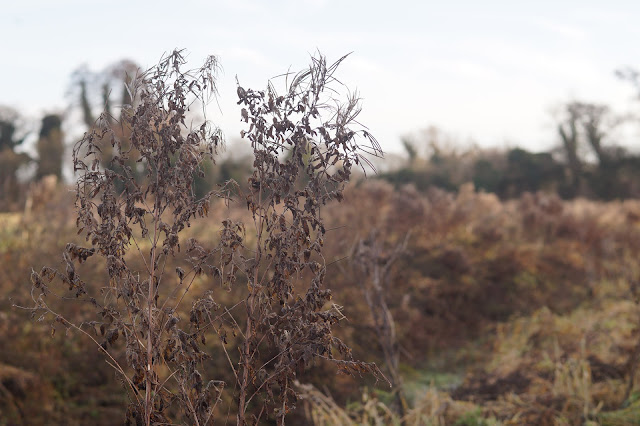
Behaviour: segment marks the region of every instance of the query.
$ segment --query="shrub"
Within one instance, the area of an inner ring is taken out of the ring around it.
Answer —
[[[350,96],[344,103],[335,98],[337,80],[332,76],[343,58],[329,66],[323,56],[314,57],[310,68],[293,77],[281,96],[271,83],[264,92],[237,87],[243,120],[249,127],[243,134],[252,144],[254,160],[248,193],[242,194],[252,219],[247,225],[227,217],[221,224],[217,244],[209,249],[192,238],[185,241],[181,234],[195,219],[208,215],[217,197],[229,203],[237,185],[232,181],[198,199],[194,194],[194,178],[215,155],[222,142],[220,132],[204,120],[199,126],[187,128],[184,115],[197,100],[203,102],[216,93],[217,58],[210,57],[198,71],[181,71],[184,61],[180,51],[174,51],[155,67],[137,77],[129,88],[132,98],[140,99],[136,107],[125,107],[119,125],[127,131],[117,133],[105,114],[74,148],[74,167],[80,173],[76,187],[77,226],[90,245],[86,248],[69,242],[63,254],[64,271],[46,267],[32,273],[32,315],[51,322],[52,335],[59,328],[78,331],[93,340],[127,387],[131,402],[127,414],[127,424],[169,423],[171,416],[199,425],[208,424],[218,413],[229,413],[231,407],[220,408],[226,383],[218,377],[208,380],[203,377],[205,363],[212,355],[204,350],[206,340],[213,332],[219,336],[221,351],[234,378],[237,424],[257,423],[265,416],[282,423],[297,399],[293,384],[296,374],[318,359],[332,360],[342,372],[381,374],[375,365],[353,361],[349,347],[332,334],[332,326],[343,317],[338,307],[330,303],[331,293],[323,285],[326,268],[321,254],[325,230],[320,208],[332,199],[341,200],[353,166],[361,163],[361,148],[354,139],[362,134],[375,155],[382,151],[368,131],[351,129],[360,110],[358,96]],[[59,314],[50,297],[79,299],[97,312],[97,318],[76,324]],[[80,264],[101,257],[106,274],[104,286],[83,281]],[[113,148],[112,168],[101,168],[100,153],[106,148]],[[146,178],[139,181],[131,164],[140,164]],[[54,292],[53,283],[61,284],[74,297]],[[225,289],[239,298],[228,304]],[[226,348],[237,344],[238,354]]]

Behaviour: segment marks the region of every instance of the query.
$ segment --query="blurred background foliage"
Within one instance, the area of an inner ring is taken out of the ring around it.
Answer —
[[[557,143],[553,151],[533,153],[520,148],[490,149],[462,144],[435,126],[403,138],[404,156],[394,162],[380,163],[378,175],[356,177],[341,203],[331,204],[324,212],[328,223],[326,240],[327,282],[345,317],[336,332],[352,347],[357,358],[395,369],[407,406],[397,406],[397,390],[365,378],[337,375],[330,365],[320,365],[299,376],[301,398],[291,424],[431,424],[435,425],[552,424],[631,424],[640,421],[640,390],[637,365],[640,361],[640,266],[640,155],[616,142],[617,126],[637,124],[638,116],[616,117],[607,106],[572,100],[561,106],[556,117]],[[139,69],[133,61],[123,60],[97,73],[82,67],[71,77],[69,110],[46,114],[33,126],[12,107],[0,108],[0,330],[0,424],[119,424],[124,419],[125,391],[96,348],[78,336],[52,333],[50,324],[28,319],[23,311],[11,307],[29,299],[29,268],[62,265],[62,249],[68,242],[85,243],[76,234],[68,159],[72,140],[65,131],[70,121],[88,131],[103,109],[119,137],[126,138],[127,129],[119,128],[120,105],[134,103],[125,85]],[[387,266],[382,296],[387,314],[395,326],[394,342],[382,342],[371,305],[363,297],[368,277],[353,267],[355,248],[362,243],[376,246],[376,263]],[[199,195],[233,178],[245,191],[253,160],[241,139],[231,141],[216,163],[205,164],[192,189]],[[246,207],[240,202],[211,206],[212,214],[187,231],[206,244],[215,244],[224,217],[247,219]],[[212,357],[204,369],[227,371],[225,355],[213,333],[207,344]],[[81,273],[94,288],[102,287],[100,264]],[[69,317],[83,318],[83,307],[65,303],[57,307]],[[385,366],[387,345],[396,353],[397,367]],[[111,168],[112,153],[104,151],[100,167]],[[234,420],[230,413],[218,413],[218,421]],[[236,341],[230,336],[227,345],[232,353]]]

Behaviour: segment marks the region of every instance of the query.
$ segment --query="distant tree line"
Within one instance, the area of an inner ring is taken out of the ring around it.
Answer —
[[[562,104],[561,113],[556,119],[557,147],[547,152],[531,152],[521,148],[501,150],[472,148],[464,150],[452,148],[455,144],[436,128],[430,128],[420,137],[403,139],[403,143],[408,159],[404,166],[378,176],[396,185],[413,184],[421,191],[433,186],[455,192],[462,184],[472,182],[478,190],[495,193],[502,199],[516,197],[525,192],[545,191],[558,193],[563,198],[585,197],[606,200],[640,197],[640,156],[617,144],[614,135],[617,127],[635,118],[615,115],[607,105],[576,101]],[[0,106],[0,211],[21,210],[30,183],[54,175],[58,182],[62,182],[66,145],[62,125],[64,120],[75,114],[88,131],[105,124],[96,121],[102,111],[106,112],[107,126],[114,130],[111,134],[125,142],[120,149],[136,149],[127,145],[130,129],[121,125],[124,105],[136,105],[140,99],[133,99],[130,85],[140,68],[132,60],[121,60],[97,72],[81,66],[72,74],[69,92],[71,103],[70,114],[47,114],[41,120],[35,148],[36,157],[25,152],[24,143],[30,133],[23,117],[13,108]],[[217,164],[205,162],[196,173],[193,186],[194,194],[201,196],[220,183],[232,178],[242,185],[253,167],[245,158],[227,156],[219,159]],[[137,181],[145,180],[143,164],[116,164],[112,145],[107,143],[100,159],[100,167],[117,171],[127,167]],[[632,69],[617,72],[618,76],[631,83],[640,96],[640,73]]]
[[[69,89],[70,107],[65,114],[46,114],[41,120],[34,150],[25,146],[24,142],[34,133],[24,117],[14,108],[0,106],[0,211],[18,211],[23,209],[31,186],[47,176],[55,176],[55,181],[62,183],[64,178],[65,151],[71,146],[70,141],[66,141],[62,126],[65,119],[79,121],[87,132],[105,125],[112,130],[109,134],[121,141],[120,150],[136,150],[128,143],[131,129],[123,124],[123,106],[128,105],[135,107],[141,100],[132,98],[132,83],[140,69],[134,61],[121,60],[100,71],[93,71],[82,65],[72,75]],[[235,156],[220,159],[216,166],[211,162],[203,162],[194,179],[193,190],[196,196],[202,196],[219,183],[232,179],[243,185],[242,180],[251,173],[251,161]],[[103,143],[99,167],[119,172],[126,167],[137,182],[143,182],[146,178],[143,165],[131,161],[121,164],[114,161],[118,154],[111,143]],[[99,122],[98,118],[104,110],[107,123]],[[127,158],[136,158],[135,152],[130,152]]]
[[[541,191],[554,192],[565,198],[583,197],[606,200],[640,197],[640,155],[631,152],[613,141],[613,131],[619,125],[629,121],[630,117],[619,117],[613,114],[607,105],[573,101],[562,106],[562,114],[557,123],[558,147],[550,151],[537,153],[518,148],[503,150],[471,148],[463,150],[452,148],[453,144],[435,128],[428,129],[422,137],[402,140],[409,161],[404,167],[379,175],[384,179],[396,185],[412,183],[421,191],[433,186],[451,191],[457,191],[462,184],[472,182],[478,190],[495,193],[502,199],[518,197],[523,193]],[[424,157],[419,156],[422,147],[427,147]]]

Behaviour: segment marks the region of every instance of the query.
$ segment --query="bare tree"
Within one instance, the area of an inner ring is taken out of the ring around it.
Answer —
[[[20,167],[28,163],[32,159],[25,153],[19,153],[16,150],[24,141],[28,133],[23,119],[19,113],[12,108],[0,106],[0,210],[9,210],[15,208],[21,197],[17,176],[17,172]]]
[[[571,180],[574,191],[577,191],[582,170],[582,164],[578,153],[579,135],[578,122],[580,118],[580,112],[573,104],[569,104],[566,108],[567,117],[565,122],[558,125],[558,132],[561,138],[569,167],[571,171]]]

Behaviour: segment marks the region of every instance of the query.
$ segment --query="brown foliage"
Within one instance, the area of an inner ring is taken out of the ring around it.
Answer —
[[[359,111],[359,100],[353,95],[344,103],[334,97],[336,81],[333,75],[342,59],[330,66],[321,55],[314,59],[309,69],[294,76],[284,95],[278,95],[271,83],[265,92],[237,87],[243,120],[249,127],[243,134],[251,143],[255,160],[248,193],[243,196],[250,214],[250,226],[230,218],[222,220],[219,236],[212,248],[182,234],[196,219],[208,216],[216,197],[230,202],[234,181],[198,199],[193,194],[193,181],[203,162],[212,159],[221,143],[220,134],[205,121],[198,127],[186,128],[184,115],[194,100],[204,101],[215,92],[216,59],[211,56],[200,70],[184,72],[181,52],[175,51],[133,82],[128,89],[139,104],[125,108],[119,126],[127,131],[117,132],[105,113],[74,149],[74,167],[80,174],[76,187],[77,226],[89,247],[69,242],[63,254],[63,267],[57,270],[47,266],[31,273],[33,306],[27,310],[50,323],[52,336],[58,328],[78,331],[93,340],[128,389],[130,401],[126,416],[127,424],[151,424],[176,418],[194,424],[206,425],[222,413],[236,411],[238,424],[257,423],[263,418],[275,418],[281,425],[297,399],[291,380],[318,358],[332,361],[345,374],[380,373],[375,365],[355,361],[348,346],[332,334],[332,326],[343,317],[339,309],[329,303],[332,293],[323,286],[326,268],[321,254],[326,230],[319,209],[333,199],[341,200],[353,166],[363,161],[355,137],[363,135],[376,155],[381,152],[375,140],[364,130],[351,130]],[[97,319],[76,321],[61,314],[49,300],[75,298],[97,314]],[[204,345],[213,332],[221,343],[217,355],[227,360],[226,371],[214,371],[212,380],[204,377],[207,363],[215,361]],[[105,272],[102,285],[85,281],[83,271],[93,262]],[[101,168],[101,153],[108,148],[113,149],[112,168]],[[230,400],[224,391],[229,371],[233,372],[235,394]],[[146,175],[143,181],[136,180],[137,163]],[[226,348],[231,342],[238,347],[239,356]],[[233,302],[226,292],[238,297]]]

